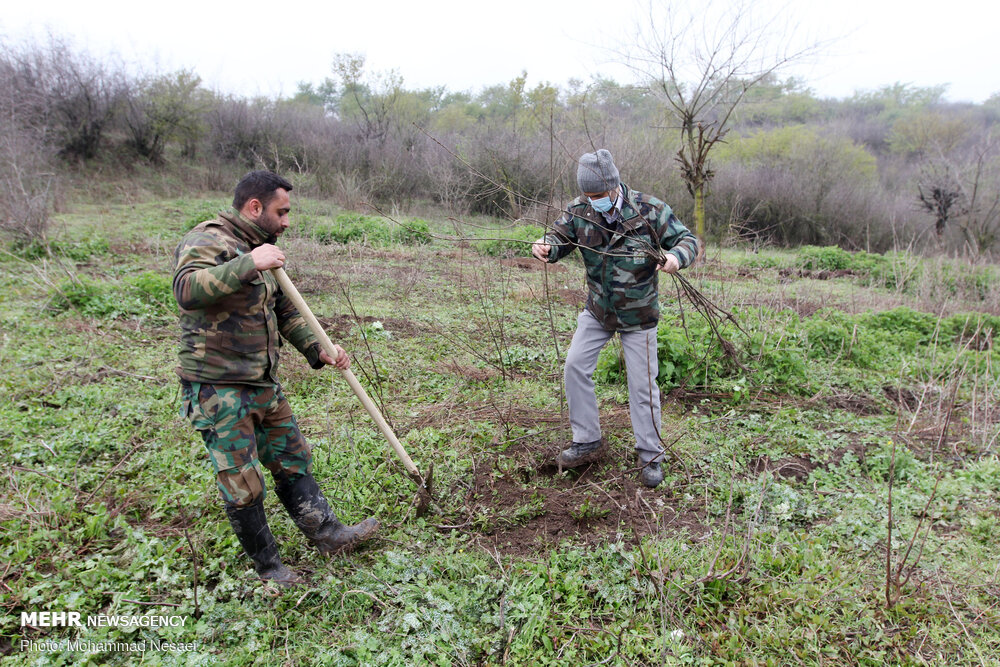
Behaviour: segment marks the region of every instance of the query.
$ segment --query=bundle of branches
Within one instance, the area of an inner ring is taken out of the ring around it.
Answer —
[[[743,370],[749,372],[746,366],[739,360],[737,350],[733,343],[722,334],[721,324],[728,319],[744,336],[750,336],[731,313],[723,309],[709,299],[680,274],[674,273],[671,275],[678,293],[678,303],[680,307],[683,326],[687,332],[682,295],[686,298],[700,315],[705,319],[714,335],[717,339],[726,356]]]

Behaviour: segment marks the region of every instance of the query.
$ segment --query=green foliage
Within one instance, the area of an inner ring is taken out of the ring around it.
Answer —
[[[1000,329],[1000,317],[981,313],[963,313],[940,319],[931,314],[902,307],[891,310],[848,315],[839,310],[829,309],[818,312],[803,323],[803,333],[806,338],[809,357],[815,359],[843,359],[860,368],[891,368],[903,358],[919,354],[936,343],[944,345],[961,343],[973,337],[981,346]]]
[[[802,125],[792,125],[772,130],[763,130],[746,137],[740,137],[719,148],[718,160],[732,160],[748,166],[762,166],[792,171],[808,177],[820,189],[836,173],[855,182],[861,183],[870,182],[876,175],[877,164],[874,156],[848,139],[825,135],[810,126]]]
[[[85,277],[64,281],[51,291],[50,307],[58,311],[73,309],[88,317],[111,319],[155,316],[162,317],[172,313],[175,308],[170,277],[160,274],[146,272],[131,276],[120,282],[96,281]]]
[[[803,351],[796,340],[790,337],[779,343],[763,330],[752,329],[749,339],[744,337],[731,323],[720,325],[720,332],[730,342],[735,341],[736,359],[728,353],[706,320],[699,315],[688,315],[683,322],[661,322],[657,331],[658,384],[666,391],[680,386],[697,389],[731,392],[738,403],[752,396],[751,386],[758,386],[770,391],[804,394],[810,391],[809,373],[803,358]],[[602,351],[594,377],[599,382],[624,382],[624,363],[611,346]]]
[[[412,218],[400,224],[393,231],[393,238],[399,243],[406,245],[421,245],[430,243],[432,240],[428,221],[418,218]]]
[[[903,115],[894,122],[888,138],[888,147],[891,152],[905,155],[920,156],[930,152],[940,155],[948,155],[968,139],[969,124],[975,122],[973,114],[944,113],[940,111],[918,110]]]
[[[25,259],[38,259],[52,255],[59,255],[77,262],[86,262],[93,258],[107,254],[110,248],[108,241],[102,238],[92,238],[81,242],[55,240],[45,243],[36,240],[14,243],[12,249],[15,254]]]
[[[911,482],[918,477],[924,464],[917,459],[911,450],[901,443],[895,443],[890,438],[867,450],[865,462],[869,476],[875,479],[886,482],[888,481],[891,473],[895,483]]]
[[[170,310],[174,308],[174,299],[171,276],[147,271],[134,276],[127,277],[125,281],[140,296],[151,300],[161,307]]]
[[[514,257],[531,257],[531,244],[536,241],[544,235],[544,229],[534,225],[518,225],[511,227],[502,227],[495,230],[495,237],[475,241],[474,245],[478,252],[486,256],[503,257],[507,258]]]
[[[579,506],[570,510],[570,514],[576,521],[585,521],[589,519],[596,519],[607,515],[610,511],[608,508],[595,504],[590,496],[587,496]]]
[[[657,333],[659,373],[656,381],[666,391],[679,387],[731,394],[735,403],[745,402],[761,390],[796,395],[811,395],[834,363],[846,371],[896,369],[906,359],[915,368],[922,367],[928,351],[936,346],[955,346],[953,353],[940,355],[939,363],[948,363],[960,345],[971,346],[970,371],[986,372],[986,359],[975,357],[977,350],[987,349],[1000,327],[1000,316],[978,313],[967,313],[941,318],[905,307],[890,310],[852,315],[836,309],[822,309],[807,319],[787,318],[781,334],[774,334],[773,324],[779,315],[764,309],[737,314],[747,336],[729,323],[723,323],[718,331],[734,345],[735,358],[725,350],[708,324],[700,315],[688,315],[683,323],[661,321]],[[611,384],[624,384],[624,367],[617,344],[602,349],[594,376],[596,382]]]
[[[185,231],[189,231],[199,224],[206,221],[213,220],[217,217],[220,210],[224,210],[228,207],[220,203],[222,202],[202,202],[192,210],[185,211],[188,217],[186,219],[183,227]]]
[[[850,252],[835,246],[822,247],[812,246],[804,246],[798,250],[800,268],[811,270],[828,270],[833,271],[846,270],[854,272],[867,274],[881,270],[886,266],[888,260],[883,256],[862,251]]]
[[[138,83],[134,92],[126,94],[125,124],[129,135],[129,144],[138,154],[154,163],[162,162],[167,145],[175,140],[182,144],[182,152],[193,156],[195,145],[204,128],[204,115],[209,106],[209,96],[201,86],[201,79],[192,71],[181,70],[174,73],[146,78]]]
[[[316,240],[324,244],[338,243],[343,244],[354,243],[377,246],[385,246],[394,244],[409,245],[428,244],[432,239],[427,221],[418,218],[402,223],[397,223],[383,218],[354,213],[339,214],[332,222],[320,222],[311,226],[310,234]]]

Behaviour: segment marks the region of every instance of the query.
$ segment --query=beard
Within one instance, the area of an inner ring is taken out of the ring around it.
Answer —
[[[268,235],[268,237],[265,242],[273,244],[283,231],[279,220],[276,215],[270,214],[266,209],[252,222]]]

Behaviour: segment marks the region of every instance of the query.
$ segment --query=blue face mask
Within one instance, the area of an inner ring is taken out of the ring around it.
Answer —
[[[612,201],[609,196],[605,196],[595,200],[595,199],[588,198],[592,207],[596,210],[603,213],[610,211],[613,206]]]

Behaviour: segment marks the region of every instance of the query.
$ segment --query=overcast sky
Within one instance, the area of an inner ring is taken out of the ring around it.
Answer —
[[[300,81],[318,83],[331,74],[330,63],[335,52],[364,53],[370,70],[397,69],[409,89],[437,86],[476,92],[485,86],[507,82],[526,70],[529,87],[544,81],[563,86],[571,77],[587,82],[600,75],[626,83],[631,76],[607,50],[608,45],[631,39],[645,0],[504,0],[494,3],[471,0],[408,2],[398,0],[247,2],[235,3],[183,0],[147,4],[109,0],[30,0],[7,4],[0,18],[0,32],[5,42],[45,38],[48,31],[101,58],[113,52],[127,62],[153,72],[192,69],[214,90],[241,95],[292,95]],[[897,82],[921,86],[948,84],[948,100],[981,102],[1000,89],[1000,60],[994,51],[1000,4],[983,0],[840,0],[831,4],[809,0],[756,0],[754,6],[784,7],[770,12],[794,20],[793,40],[836,41],[812,61],[784,72],[803,78],[820,97],[839,97]],[[730,5],[732,0],[717,0],[716,5]]]

